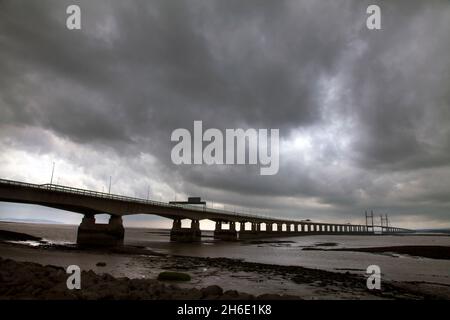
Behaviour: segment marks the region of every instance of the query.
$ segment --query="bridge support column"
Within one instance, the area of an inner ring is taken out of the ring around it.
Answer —
[[[181,224],[181,220],[179,219],[174,219],[173,222],[173,229],[180,229],[182,228]]]
[[[277,232],[281,233],[282,231],[283,233],[282,225],[283,224],[277,224]]]
[[[246,239],[251,239],[258,238],[259,234],[258,230],[259,228],[259,224],[255,222],[251,222],[251,226],[250,230],[245,230],[245,223],[242,223],[241,226],[243,226],[240,230],[238,235],[239,239],[245,240]]]
[[[170,234],[170,240],[176,242],[196,242],[201,240],[201,232],[199,222],[200,221],[195,219],[191,220],[191,228],[181,228],[181,219],[175,219],[173,222],[173,227]]]
[[[122,220],[122,216],[117,216],[111,215],[110,219],[108,224],[96,224],[94,214],[85,214],[80,225],[79,224],[77,235],[77,244],[81,246],[118,246],[123,245],[124,235],[124,229]]]
[[[235,223],[236,222],[229,222],[229,226],[230,226],[228,230],[224,229],[223,230],[221,224],[223,223],[220,221],[216,221],[216,227],[214,233],[214,239],[222,240],[227,241],[236,241],[238,238],[238,234],[236,230]]]

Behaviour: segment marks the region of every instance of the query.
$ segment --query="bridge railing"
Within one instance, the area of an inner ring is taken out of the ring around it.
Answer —
[[[182,210],[187,210],[221,214],[230,216],[231,217],[254,218],[259,219],[272,220],[281,222],[294,223],[313,224],[319,222],[278,218],[235,211],[231,211],[223,209],[209,208],[205,206],[200,207],[195,205],[183,204],[172,204],[164,202],[119,195],[108,193],[60,185],[50,184],[35,184],[4,179],[0,179],[0,184],[6,184],[26,187],[30,188],[50,190],[58,192],[90,196],[98,198],[110,199],[144,204],[148,204],[171,208],[178,208]],[[328,223],[320,223],[324,225]],[[349,222],[345,224],[351,225]],[[407,230],[400,228],[398,229]]]
[[[164,202],[144,199],[102,192],[54,184],[35,184],[10,180],[4,179],[0,179],[0,184],[6,184],[32,188],[49,190],[66,193],[90,196],[98,198],[110,199],[144,204],[148,204],[166,207],[205,212],[216,213],[228,215],[235,217],[266,219],[273,219],[279,221],[284,221],[288,222],[294,220],[282,219],[276,218],[276,219],[266,216],[222,209],[211,208],[203,206],[201,207],[195,205],[183,204],[171,204]]]

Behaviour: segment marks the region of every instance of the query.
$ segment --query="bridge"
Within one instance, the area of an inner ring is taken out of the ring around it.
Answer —
[[[122,216],[138,214],[152,214],[174,220],[170,235],[171,241],[201,241],[200,220],[208,219],[215,222],[214,238],[228,241],[257,238],[323,234],[344,235],[344,234],[373,235],[376,228],[383,233],[390,234],[407,233],[413,231],[407,229],[391,226],[325,223],[306,220],[285,219],[212,208],[187,204],[169,203],[130,197],[52,184],[36,184],[0,179],[0,201],[39,205],[83,214],[83,219],[78,228],[77,243],[81,245],[123,245],[124,231]],[[109,224],[97,224],[94,216],[98,214],[110,214]],[[180,221],[184,219],[190,219],[191,223],[189,228],[183,228]],[[250,224],[251,228],[247,230],[246,225]]]

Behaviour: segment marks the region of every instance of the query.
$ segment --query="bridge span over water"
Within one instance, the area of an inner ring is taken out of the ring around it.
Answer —
[[[391,226],[327,223],[305,220],[286,219],[211,208],[205,206],[187,205],[176,204],[136,198],[53,184],[36,184],[0,179],[0,201],[39,205],[83,214],[83,219],[78,229],[77,242],[82,245],[113,245],[123,243],[124,231],[122,216],[138,214],[151,214],[173,219],[173,226],[171,232],[171,241],[197,241],[201,240],[200,220],[208,219],[216,222],[213,238],[223,240],[233,240],[257,238],[323,234],[343,235],[348,234],[373,235],[376,229],[388,234],[407,233],[412,231],[407,229]],[[96,214],[110,214],[109,224],[96,224],[95,219]],[[189,228],[183,228],[181,224],[182,219],[192,220]],[[247,230],[245,225],[250,223],[251,228]]]

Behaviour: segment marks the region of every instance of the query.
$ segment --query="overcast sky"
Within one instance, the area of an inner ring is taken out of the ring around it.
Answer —
[[[448,1],[272,0],[96,1],[0,0],[0,177],[36,183],[50,183],[53,160],[56,164],[54,182],[101,191],[107,189],[112,175],[112,192],[145,198],[149,187],[151,199],[166,201],[199,195],[218,207],[241,208],[279,217],[295,217],[323,221],[364,222],[364,210],[374,210],[375,214],[388,213],[393,224],[405,227],[449,227],[450,218],[450,5]],[[177,166],[171,163],[171,132],[178,128],[193,129],[193,120],[202,120],[204,128],[280,128],[280,169],[276,176],[259,176],[259,166]],[[47,219],[74,223],[80,220],[80,215],[38,207],[0,203],[0,217]],[[66,6],[75,3],[81,6],[82,30],[69,31],[66,27]],[[370,3],[381,6],[382,30],[368,30],[366,9]],[[126,218],[126,225],[168,226],[168,221],[148,216]]]

